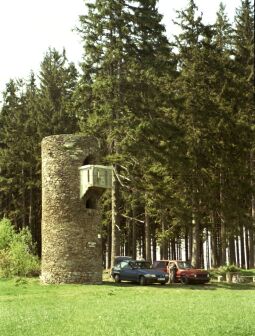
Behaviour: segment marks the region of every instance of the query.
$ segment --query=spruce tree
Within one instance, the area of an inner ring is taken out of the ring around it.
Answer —
[[[113,164],[117,177],[120,173],[121,167],[125,167],[125,175],[136,184],[135,172],[141,172],[145,166],[142,157],[148,155],[149,147],[151,152],[155,149],[157,134],[163,122],[163,108],[168,108],[170,96],[167,86],[169,78],[166,74],[173,72],[174,65],[171,59],[169,45],[164,33],[164,28],[160,22],[162,17],[157,11],[156,7],[157,1],[95,1],[95,3],[88,3],[88,14],[80,18],[81,24],[80,30],[84,41],[84,48],[83,77],[78,87],[78,94],[81,98],[80,110],[86,111],[81,115],[81,124],[84,131],[99,137],[110,155],[109,159]],[[113,196],[113,224],[112,239],[113,243],[112,258],[119,252],[119,247],[114,247],[116,227],[120,227],[119,209],[120,205],[116,205],[119,195],[119,179],[114,181]],[[137,150],[138,147],[146,152],[147,147],[147,154],[143,154]],[[140,188],[136,185],[130,188]],[[141,173],[140,177],[145,175]]]
[[[26,138],[28,158],[29,161],[27,175],[28,175],[27,188],[27,225],[30,229],[32,234],[33,240],[37,242],[37,251],[40,256],[41,244],[41,190],[41,138],[39,134],[38,126],[37,122],[38,118],[38,89],[36,83],[36,78],[34,73],[31,73],[30,77],[26,85],[24,101],[28,117],[24,125],[24,130]]]
[[[0,157],[1,177],[0,182],[1,194],[0,198],[1,206],[1,216],[8,216],[17,228],[29,226],[32,232],[33,239],[37,241],[38,253],[40,254],[41,195],[41,141],[44,136],[62,133],[74,133],[77,129],[76,117],[73,102],[73,92],[76,84],[77,72],[73,64],[68,64],[64,52],[61,56],[56,50],[50,50],[42,63],[40,89],[36,85],[35,75],[32,73],[27,83],[22,80],[9,82],[5,91],[3,105],[0,115],[0,136],[1,140]]]
[[[76,86],[78,74],[74,64],[68,62],[65,52],[65,50],[61,53],[54,49],[49,49],[46,54],[41,64],[40,75],[39,77],[40,81],[38,101],[38,107],[37,120],[39,133],[41,138],[48,135],[70,133],[77,131],[77,123],[73,100],[73,94]]]
[[[242,234],[244,226],[250,241],[247,243],[248,266],[254,267],[254,220],[255,216],[254,193],[254,115],[255,117],[254,108],[254,6],[250,0],[242,0],[240,8],[237,9],[235,20],[235,26],[234,43],[235,55],[236,91],[235,107],[237,118],[237,122],[246,130],[243,134],[246,140],[246,157],[243,155],[243,164],[246,180],[246,185],[249,184],[251,187],[250,191],[246,186],[246,197],[245,196],[242,202],[245,208],[243,213],[250,215],[241,218],[246,218],[246,220],[240,222],[241,232]],[[244,266],[244,257],[242,259],[242,263]],[[241,255],[244,256],[244,250]]]
[[[208,119],[213,112],[213,107],[207,99],[209,91],[208,73],[204,74],[209,70],[206,58],[208,51],[208,45],[211,38],[211,28],[202,24],[202,16],[197,13],[198,9],[193,0],[190,0],[187,8],[183,11],[178,11],[177,22],[181,29],[180,33],[176,38],[176,44],[178,48],[178,57],[180,72],[177,84],[180,97],[184,100],[183,110],[180,119],[185,136],[186,156],[186,165],[185,170],[181,171],[183,189],[188,191],[186,195],[187,198],[186,202],[191,210],[189,222],[192,226],[190,232],[192,239],[192,261],[194,265],[200,266],[201,236],[204,224],[203,221],[203,197],[206,197],[204,187],[206,175],[205,173],[209,163],[206,151],[209,139],[209,135],[207,131],[207,125]]]
[[[36,175],[36,167],[35,154],[39,147],[36,129],[34,110],[32,114],[28,108],[26,86],[22,81],[15,82],[11,80],[8,84],[4,96],[4,102],[0,117],[1,121],[1,128],[0,130],[2,142],[2,147],[0,153],[1,179],[1,193],[4,200],[1,208],[2,214],[12,219],[13,223],[18,228],[28,226],[32,229],[32,212],[30,192],[34,187],[38,190],[40,176]],[[32,73],[31,78],[31,89],[34,85],[34,77]],[[40,216],[38,217],[35,219],[40,221]]]

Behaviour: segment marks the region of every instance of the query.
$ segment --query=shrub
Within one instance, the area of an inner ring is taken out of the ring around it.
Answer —
[[[219,272],[224,275],[228,272],[239,272],[242,270],[235,265],[224,265],[226,266],[222,266],[219,268]]]
[[[11,265],[9,251],[7,250],[0,250],[0,277],[4,277],[7,278],[11,276]]]
[[[35,244],[33,244],[31,234],[28,228],[25,228],[16,234],[9,221],[5,219],[0,222],[0,276],[4,277],[19,276],[25,276],[38,275],[40,271],[40,267],[39,258],[34,254],[35,250]]]
[[[15,232],[12,226],[10,221],[7,219],[5,218],[0,221],[0,251],[4,249],[8,248],[13,239],[15,235]]]
[[[29,250],[28,246],[22,241],[18,239],[13,241],[10,247],[9,253],[11,270],[11,275],[24,276],[29,276],[39,274],[39,261],[38,257],[32,254]]]

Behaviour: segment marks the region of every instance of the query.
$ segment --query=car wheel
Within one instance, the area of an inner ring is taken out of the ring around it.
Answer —
[[[146,280],[144,276],[141,276],[139,279],[139,283],[142,287],[143,286],[146,284]]]
[[[115,274],[114,279],[115,283],[120,283],[121,282],[120,277],[120,275],[119,274]]]
[[[159,284],[163,285],[166,285],[166,282],[162,282]]]
[[[185,276],[184,276],[180,278],[181,283],[187,285],[189,283],[189,279]]]

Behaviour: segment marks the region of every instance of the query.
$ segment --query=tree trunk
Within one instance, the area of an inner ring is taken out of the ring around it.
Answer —
[[[143,259],[146,259],[146,253],[145,238],[145,234],[143,229],[143,235],[141,237],[141,242],[142,252],[141,254]]]
[[[253,228],[249,230],[249,249],[250,253],[249,264],[249,268],[254,268],[255,266],[254,260],[255,258],[254,259],[255,255],[254,257],[255,252],[254,247],[255,242],[254,239],[254,233]]]
[[[156,254],[157,250],[157,245],[156,236],[155,232],[152,237],[152,243],[153,251],[152,249],[153,258],[152,256],[153,260],[152,261],[158,260],[157,259],[157,252]]]
[[[252,221],[251,228],[249,231],[249,245],[250,255],[249,266],[250,268],[254,268],[255,266],[255,250],[254,246],[255,242],[254,240],[255,220],[255,199],[254,194],[252,194],[251,205],[251,219]],[[251,150],[250,161],[251,176],[254,176],[254,154]],[[252,178],[251,180],[251,185],[253,191],[254,182]]]
[[[195,217],[194,217],[192,221],[192,238],[193,236],[192,245],[192,257],[191,262],[194,267],[199,268],[201,267],[200,252],[200,226],[198,222]]]
[[[191,261],[192,260],[192,256],[193,240],[193,232],[192,227],[189,227],[189,238],[188,236],[189,242],[189,259],[187,260]]]
[[[235,240],[233,235],[232,234],[229,238],[229,261],[230,265],[234,264],[234,265],[238,264],[236,263],[235,250]]]
[[[133,221],[132,226],[132,258],[135,259],[136,259],[136,252],[137,248],[136,241],[137,243],[136,230],[136,223],[137,222]]]
[[[134,260],[138,259],[137,258],[137,230],[139,229],[138,224],[139,223],[135,220],[133,220],[132,223],[132,246],[131,255]],[[133,204],[132,209],[132,215],[134,219],[137,218],[137,208],[135,204]],[[138,199],[138,196],[135,194],[133,195],[134,199]]]
[[[220,266],[221,264],[221,249],[220,232],[221,228],[219,220],[219,218],[215,212],[214,212],[212,216],[212,226],[211,239],[212,259],[212,267],[215,268]]]
[[[189,260],[189,242],[188,229],[186,229],[185,240],[185,259],[186,261]]]
[[[168,259],[168,249],[167,242],[165,238],[166,237],[164,237],[161,243],[161,259]],[[163,236],[164,236],[165,228],[166,224],[165,223],[165,216],[163,212],[163,211],[162,209],[161,222],[161,228]]]
[[[240,262],[241,266],[241,268],[245,268],[245,253],[244,238],[244,230],[243,226],[241,226],[240,231],[240,246],[241,258]]]
[[[172,253],[171,259],[176,260],[177,258],[176,249],[175,238],[172,238],[171,241],[171,253],[172,251],[171,255]]]
[[[209,232],[207,228],[206,231],[206,248],[205,261],[206,269],[209,269],[210,268],[209,251]]]
[[[25,181],[25,174],[23,166],[22,169],[21,173],[22,183],[22,197],[21,195],[22,201],[22,220],[21,227],[24,228],[26,227],[28,223],[26,223],[26,212],[27,214],[26,207],[26,198]]]
[[[105,268],[108,269],[111,267],[111,224],[109,223],[107,227],[107,233],[105,249],[106,249],[105,252]]]
[[[237,236],[235,240],[236,250],[236,261],[239,268],[240,265],[240,249],[239,244],[240,246],[239,241],[239,237]]]
[[[29,191],[29,204],[28,221],[28,225],[31,231],[32,237],[36,236],[35,235],[35,231],[33,219],[33,190],[32,186],[30,186]],[[32,173],[32,169],[30,166],[29,173],[29,178],[31,182],[33,179]]]
[[[145,207],[145,259],[150,262],[151,262],[151,241],[150,224],[150,219],[146,209]]]
[[[114,170],[112,178],[112,236],[111,257],[111,266],[112,268],[114,264],[114,260],[116,256],[120,255],[120,217],[119,213],[120,191],[120,187],[119,182],[117,178],[116,173],[118,173],[118,167],[114,165]]]
[[[247,228],[245,228],[245,247],[246,263],[246,268],[249,268],[250,262],[250,256],[249,241],[249,232]]]
[[[226,262],[226,228],[224,216],[222,208],[223,209],[224,206],[223,203],[223,190],[224,182],[221,171],[220,173],[220,193],[219,197],[220,207],[220,240],[221,244],[220,257],[220,264],[225,266]]]
[[[132,223],[130,219],[128,218],[127,217],[126,222],[127,234],[125,235],[127,235],[125,243],[125,255],[130,256],[132,255]]]
[[[226,263],[226,229],[225,222],[222,218],[221,221],[221,229],[220,233],[221,249],[220,254],[221,258],[220,263],[221,265],[225,265]]]
[[[217,240],[215,232],[215,231],[214,229],[211,233],[211,258],[212,268],[216,268],[218,266],[217,261]]]

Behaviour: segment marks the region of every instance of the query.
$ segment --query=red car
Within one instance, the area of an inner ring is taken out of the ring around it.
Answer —
[[[170,273],[170,281],[173,282],[180,282],[184,284],[193,283],[198,283],[202,284],[206,283],[210,281],[210,277],[209,273],[205,270],[201,269],[197,269],[193,267],[190,263],[190,262],[178,260],[161,260],[159,261],[154,261],[152,268],[157,269],[158,269],[167,273]]]

